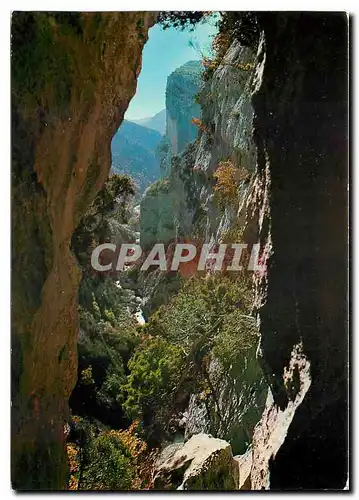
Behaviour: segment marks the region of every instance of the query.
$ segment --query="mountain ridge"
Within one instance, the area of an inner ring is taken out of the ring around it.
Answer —
[[[158,132],[163,136],[166,130],[166,110],[165,108],[152,116],[139,119],[130,119],[131,122],[147,128],[149,128]]]

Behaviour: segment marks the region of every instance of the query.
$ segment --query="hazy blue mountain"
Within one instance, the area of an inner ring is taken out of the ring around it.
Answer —
[[[157,131],[151,129],[126,120],[124,120],[121,126],[113,138],[111,147],[112,149],[112,168],[115,173],[125,173],[131,176],[135,181],[141,193],[145,190],[147,186],[158,179],[161,173],[159,163],[155,155],[155,151],[161,139],[161,134]]]
[[[158,131],[161,135],[165,135],[166,125],[166,111],[167,110],[163,109],[152,117],[147,117],[142,119],[136,120],[132,120],[132,122],[151,129]]]

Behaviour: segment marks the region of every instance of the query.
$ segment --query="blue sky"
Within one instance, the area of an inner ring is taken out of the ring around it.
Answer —
[[[189,42],[192,41],[200,47],[201,51],[208,54],[212,40],[212,36],[217,32],[213,19],[205,23],[197,25],[194,31],[181,31],[171,28],[164,30],[157,24],[149,30],[149,38],[144,48],[142,68],[138,81],[136,94],[131,101],[125,116],[126,119],[138,119],[152,116],[165,108],[165,91],[167,78],[170,73],[180,66],[188,61],[201,59],[201,55],[194,48],[190,46]]]

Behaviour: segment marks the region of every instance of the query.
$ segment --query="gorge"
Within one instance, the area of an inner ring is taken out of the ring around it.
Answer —
[[[348,474],[348,242],[348,19],[344,13],[223,13],[213,56],[181,66],[168,80],[166,99],[166,134],[155,137],[157,152],[149,151],[154,173],[140,201],[140,218],[128,208],[128,199],[135,194],[132,184],[121,176],[108,179],[111,163],[110,146],[134,94],[149,29],[167,16],[152,12],[84,13],[48,13],[14,12],[12,20],[12,485],[17,490],[67,490],[69,473],[66,427],[74,416],[86,415],[119,433],[137,448],[133,455],[120,451],[128,462],[143,453],[141,439],[147,442],[149,452],[159,447],[158,436],[165,436],[170,447],[149,475],[136,463],[145,488],[289,490],[344,489]],[[119,241],[134,243],[138,237],[143,250],[161,241],[169,252],[173,243],[203,242],[215,249],[222,243],[260,244],[265,272],[219,278],[198,276],[187,266],[174,275],[150,268],[144,276],[133,266],[119,279],[109,275],[101,279],[89,272],[88,250],[92,244],[116,235]],[[203,13],[173,13],[173,20],[202,19]],[[139,477],[125,476],[122,489],[133,489]],[[133,441],[132,425],[139,418],[143,432]],[[142,308],[147,323],[139,327],[133,317]],[[196,465],[204,472],[214,453],[217,458],[209,472],[195,475]],[[150,452],[145,459],[152,466]]]

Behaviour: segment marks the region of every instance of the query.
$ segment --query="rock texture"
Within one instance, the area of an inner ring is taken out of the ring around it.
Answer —
[[[166,129],[165,134],[157,150],[157,155],[163,170],[168,173],[170,170],[172,157],[183,152],[188,145],[198,137],[198,128],[192,121],[200,116],[201,110],[196,97],[200,89],[201,83],[201,76],[203,69],[202,65],[200,61],[189,61],[172,72],[167,79],[166,90]]]
[[[250,244],[260,242],[267,271],[255,277],[257,290],[255,306],[261,331],[259,358],[270,388],[266,406],[253,438],[253,462],[250,481],[252,489],[297,489],[344,488],[348,472],[347,407],[348,354],[347,307],[347,242],[348,130],[347,81],[348,63],[347,17],[343,14],[262,14],[257,15],[259,41],[248,48],[235,40],[218,66],[206,80],[200,94],[204,130],[197,142],[189,147],[173,166],[169,178],[176,191],[186,193],[173,209],[174,237],[198,234],[206,242],[221,243],[234,228],[240,241]],[[227,206],[222,212],[213,201],[213,173],[220,161],[229,159],[238,167],[244,167],[249,175],[239,183],[236,209]],[[192,406],[187,413],[193,416],[195,432],[209,428],[202,408],[197,412]]]
[[[347,295],[348,110],[347,103],[347,17],[343,14],[258,13],[259,49],[234,42],[200,94],[205,132],[173,164],[167,188],[183,195],[172,198],[169,230],[166,223],[153,233],[156,239],[163,229],[176,238],[197,234],[205,241],[221,242],[235,226],[239,229],[241,241],[262,244],[268,271],[257,278],[256,307],[261,330],[259,357],[270,386],[266,407],[253,435],[251,489],[299,489],[344,488],[347,478],[347,388],[348,370]],[[63,427],[67,412],[67,401],[76,377],[77,289],[80,275],[69,249],[71,236],[83,212],[105,180],[110,166],[110,142],[134,93],[141,64],[141,50],[155,16],[147,13],[99,14],[48,14],[14,13],[12,61],[13,185],[12,374],[12,484],[19,489],[59,489],[65,486],[66,463],[63,445]],[[174,485],[189,489],[210,489],[214,483],[221,489],[234,489],[236,483],[229,444],[219,444],[196,447],[192,438],[163,465],[160,473]],[[221,211],[213,201],[213,173],[219,161],[229,159],[249,173],[238,185],[238,204]],[[202,447],[201,463],[211,464],[206,472],[198,474],[196,454]]]
[[[171,445],[163,451],[159,459],[155,468],[154,483],[156,489],[199,490],[220,490],[227,491],[237,489],[238,481],[238,467],[237,463],[233,458],[230,444],[224,441],[205,434],[197,434],[183,445],[177,444]]]
[[[122,120],[131,97],[135,94],[137,76],[141,68],[141,52],[147,37],[148,28],[154,23],[156,13],[42,13],[21,12],[12,14],[12,183],[13,208],[12,275],[12,482],[15,489],[61,489],[66,487],[67,461],[64,448],[63,429],[68,409],[68,399],[75,382],[77,370],[76,342],[77,330],[77,292],[80,276],[75,260],[70,251],[71,236],[86,208],[105,181],[110,167],[110,141]]]
[[[348,20],[345,14],[308,14],[260,14],[259,19],[262,34],[253,103],[255,113],[254,132],[257,149],[257,176],[249,204],[248,218],[252,229],[257,225],[260,241],[267,249],[267,272],[258,282],[257,304],[261,322],[261,360],[270,383],[272,397],[255,432],[253,447],[252,487],[259,489],[295,489],[344,488],[348,470],[347,409],[348,372],[347,285],[348,122],[347,85]]]
[[[201,74],[203,69],[200,61],[189,61],[170,74],[167,81],[166,92],[166,135],[170,140],[172,148],[172,154],[176,155],[183,151],[185,147],[197,137],[198,131],[197,127],[192,122],[192,118],[198,118],[200,114],[200,107],[195,101],[195,96],[199,90],[201,82]]]
[[[241,182],[238,191],[239,208],[238,213],[231,207],[227,207],[223,214],[213,200],[213,174],[220,161],[231,158],[236,167],[244,167],[253,178],[256,166],[256,147],[252,136],[253,126],[253,110],[251,100],[253,71],[240,69],[236,65],[256,64],[256,52],[251,48],[245,47],[235,40],[211,78],[201,84],[197,83],[198,99],[202,107],[197,113],[205,127],[205,132],[199,135],[196,142],[189,145],[178,158],[172,159],[172,166],[168,173],[164,199],[159,195],[157,202],[154,198],[155,191],[151,189],[149,200],[146,193],[141,205],[141,219],[143,238],[147,238],[146,234],[152,234],[151,243],[161,241],[165,243],[171,239],[179,237],[201,236],[206,242],[221,241],[227,231],[235,225],[244,224],[245,202],[250,191],[250,175],[247,181]],[[164,236],[161,230],[162,217],[168,227],[168,219],[172,219],[171,232]],[[171,95],[174,84],[167,86],[166,103],[175,102],[176,95]],[[161,206],[157,217],[150,217],[155,203]],[[189,117],[194,114],[193,109],[183,121],[189,122]],[[194,92],[185,99],[193,98]],[[179,113],[177,104],[174,113]],[[174,104],[168,104],[172,111]],[[181,143],[185,138],[180,134]],[[170,156],[174,152],[169,148]]]
[[[211,76],[203,79],[198,98],[202,109],[200,118],[205,128],[196,141],[190,144],[180,156],[172,160],[172,165],[166,180],[157,182],[148,189],[141,203],[141,245],[146,247],[159,242],[168,243],[175,240],[213,243],[240,242],[246,218],[247,206],[256,178],[257,149],[253,137],[253,121],[252,92],[256,74],[254,70],[257,64],[257,54],[255,49],[234,41]],[[230,442],[234,453],[244,453],[252,439],[253,430],[264,409],[268,386],[265,382],[254,352],[247,356],[246,368],[238,367],[225,370],[214,361],[211,365],[210,374],[211,383],[218,391],[217,405],[207,406],[199,393],[190,397],[185,434],[186,440],[195,434],[207,432]],[[238,183],[237,198],[233,206],[226,206],[224,210],[220,209],[214,198],[214,173],[220,161],[232,160],[235,167],[244,169],[248,174],[247,178]],[[146,294],[149,307],[155,301],[154,285]],[[247,230],[246,243],[257,243],[257,235]],[[160,297],[165,301],[177,289],[174,287]],[[167,100],[174,99],[167,88]]]
[[[253,430],[260,418],[264,408],[268,390],[255,355],[256,347],[247,353],[245,361],[233,366],[223,367],[215,358],[211,360],[208,371],[211,387],[215,388],[216,396],[215,401],[209,401],[200,394],[191,395],[187,411],[188,415],[185,430],[185,440],[189,439],[192,435],[201,432],[207,432],[230,443],[234,454],[241,454],[245,453],[252,440]]]

